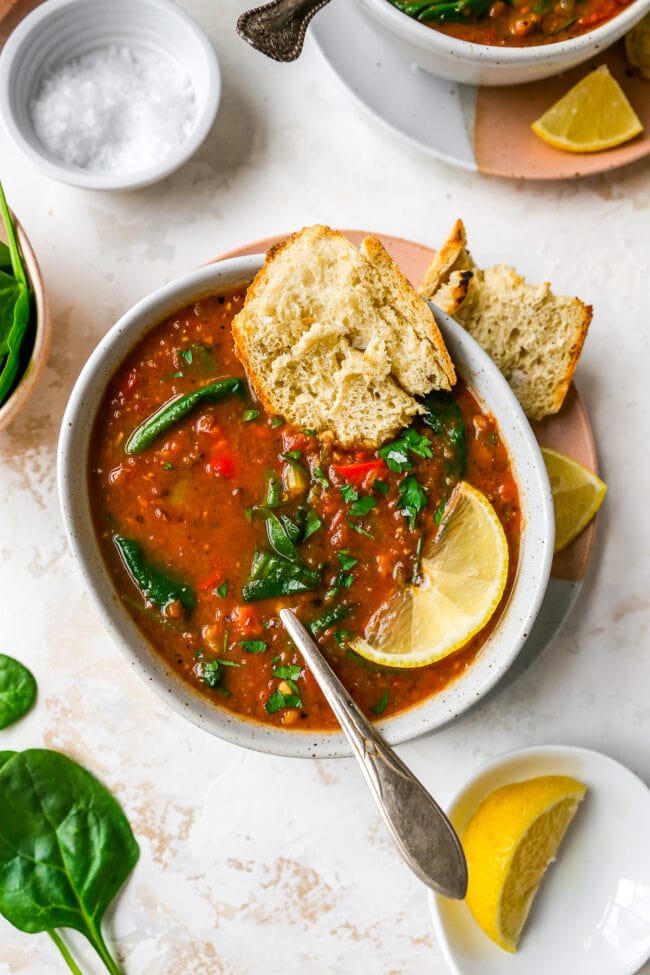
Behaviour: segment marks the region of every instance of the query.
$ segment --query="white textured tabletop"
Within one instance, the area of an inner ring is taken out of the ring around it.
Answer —
[[[45,180],[0,132],[0,176],[41,262],[54,320],[53,351],[44,377],[28,409],[0,439],[0,648],[30,665],[39,683],[39,703],[24,720],[2,733],[2,748],[47,746],[63,750],[93,770],[120,797],[143,851],[107,928],[129,975],[305,975],[339,972],[379,975],[442,975],[448,970],[433,936],[425,891],[398,860],[352,760],[299,761],[256,754],[213,739],[169,710],[136,678],[102,627],[77,574],[63,534],[55,483],[55,450],[60,420],[75,378],[91,350],[121,313],[147,292],[211,257],[238,245],[315,222],[374,230],[436,245],[457,216],[464,216],[473,252],[480,263],[512,262],[532,280],[550,279],[558,291],[578,295],[595,306],[594,320],[576,378],[595,428],[602,472],[609,486],[590,572],[570,620],[545,655],[521,681],[450,728],[398,750],[444,801],[471,769],[492,755],[528,744],[559,742],[601,749],[650,781],[650,646],[650,520],[647,516],[650,432],[648,284],[650,231],[650,161],[586,181],[545,185],[489,179],[451,168],[398,141],[352,102],[309,43],[299,62],[283,66],[264,59],[237,38],[233,26],[244,4],[236,0],[182,0],[214,41],[224,75],[223,99],[214,129],[197,155],[179,172],[154,187],[130,194],[88,192]],[[0,919],[0,974],[49,975],[64,969],[46,935],[25,936]],[[98,962],[80,945],[87,972],[99,972]]]

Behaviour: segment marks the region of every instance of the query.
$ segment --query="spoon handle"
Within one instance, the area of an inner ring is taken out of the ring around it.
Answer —
[[[260,52],[278,61],[286,62],[295,60],[301,53],[307,28],[313,16],[329,2],[329,0],[273,0],[271,2],[242,13],[237,22],[237,31],[240,36]]]
[[[449,897],[463,899],[467,886],[467,869],[464,854],[458,838],[445,814],[413,774],[370,724],[332,670],[306,629],[291,610],[280,610],[281,621],[311,670],[349,741],[380,813],[406,863],[425,885]]]

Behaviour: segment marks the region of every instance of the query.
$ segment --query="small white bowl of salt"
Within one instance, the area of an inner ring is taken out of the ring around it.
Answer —
[[[50,177],[84,188],[119,190],[145,186],[158,181],[180,167],[204,141],[214,121],[220,97],[220,74],[215,52],[208,38],[192,19],[169,0],[46,0],[21,22],[9,38],[0,56],[0,113],[8,131],[25,155]]]

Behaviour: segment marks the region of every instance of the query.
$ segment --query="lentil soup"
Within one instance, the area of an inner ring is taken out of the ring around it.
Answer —
[[[629,4],[632,0],[461,0],[457,3],[425,5],[430,14],[423,13],[419,19],[429,27],[461,40],[487,45],[517,47],[538,45],[568,40],[592,30],[614,17]]]
[[[201,299],[152,329],[131,352],[109,383],[94,424],[89,460],[89,494],[100,549],[123,604],[155,650],[182,680],[214,703],[257,722],[309,730],[334,730],[338,726],[316,683],[281,626],[277,613],[284,605],[295,608],[317,638],[327,658],[362,710],[371,718],[396,714],[439,692],[469,668],[500,614],[462,648],[438,663],[410,670],[376,668],[353,653],[348,644],[398,587],[417,578],[421,549],[435,534],[445,503],[461,477],[487,495],[504,527],[510,551],[509,579],[502,601],[507,601],[516,571],[521,521],[519,498],[508,456],[493,417],[483,411],[468,386],[460,381],[452,392],[424,398],[427,412],[393,442],[377,451],[345,451],[311,431],[293,428],[252,401],[231,339],[230,322],[244,302],[245,289]],[[404,482],[419,486],[413,502]]]

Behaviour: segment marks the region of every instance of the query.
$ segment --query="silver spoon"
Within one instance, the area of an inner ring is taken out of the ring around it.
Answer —
[[[329,2],[329,0],[273,0],[271,2],[242,13],[237,22],[237,31],[240,36],[260,52],[277,61],[288,62],[297,59],[302,50],[306,31],[313,16]]]
[[[403,858],[411,869],[425,885],[450,898],[463,899],[467,889],[467,865],[460,841],[445,814],[413,774],[368,722],[325,660],[319,648],[292,610],[282,609],[279,615],[284,626],[310,668],[350,743],[381,815]]]

